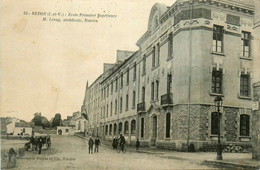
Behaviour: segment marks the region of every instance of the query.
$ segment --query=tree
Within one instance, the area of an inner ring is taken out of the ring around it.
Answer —
[[[42,126],[41,113],[40,111],[38,114],[38,112],[34,114],[34,117],[31,122],[34,122],[35,126]]]
[[[57,115],[56,113],[52,123],[52,127],[60,126],[61,124],[61,120],[62,122],[61,118],[61,114],[57,113]]]
[[[43,116],[41,116],[42,126],[45,130],[45,126],[46,127],[50,128],[51,126],[51,125],[47,118]]]

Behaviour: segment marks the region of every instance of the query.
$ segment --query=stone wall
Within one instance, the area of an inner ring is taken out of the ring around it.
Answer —
[[[232,142],[236,141],[237,135],[238,135],[237,132],[237,122],[238,114],[237,116],[239,109],[237,108],[229,108],[225,107],[224,110],[225,114],[224,112],[225,120],[225,129],[226,133],[225,137],[227,142],[231,141]]]

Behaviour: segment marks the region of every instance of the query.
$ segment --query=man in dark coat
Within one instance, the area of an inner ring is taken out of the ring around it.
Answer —
[[[99,148],[100,142],[99,138],[96,138],[95,141],[95,147],[94,152],[98,152]]]
[[[137,137],[136,146],[136,150],[137,152],[140,146],[140,142],[138,138]]]
[[[89,155],[91,151],[92,155],[93,153],[93,146],[94,142],[92,138],[90,137],[88,144],[89,146]]]
[[[43,140],[41,136],[38,140],[39,152],[40,155],[41,153],[43,142]]]

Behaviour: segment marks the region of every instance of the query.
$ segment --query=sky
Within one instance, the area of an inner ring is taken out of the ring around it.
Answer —
[[[136,43],[139,38],[146,32],[150,11],[153,5],[158,2],[170,6],[176,1],[174,0],[100,0],[98,1],[90,0],[2,0],[0,9],[1,19],[1,48],[0,53],[1,61],[0,113],[2,117],[10,116],[31,122],[34,113],[39,112],[44,116],[50,120],[56,113],[60,113],[63,119],[77,111],[80,111],[84,96],[87,79],[91,84],[103,71],[103,63],[114,63],[116,59],[116,50],[123,50],[134,51],[138,50]],[[56,22],[56,19],[73,18],[68,16],[52,16],[49,22],[50,16],[46,17],[48,21],[42,21],[44,16],[38,15],[32,15],[34,12],[58,13],[63,14],[101,14],[116,15],[116,18],[98,18],[98,23],[88,22],[79,23],[77,22]],[[27,11],[30,15],[25,15]]]

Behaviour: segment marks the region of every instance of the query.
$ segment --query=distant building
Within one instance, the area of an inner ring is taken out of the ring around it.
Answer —
[[[71,127],[63,126],[57,126],[57,135],[74,135],[75,131],[75,129]]]
[[[252,0],[177,0],[173,5],[168,7],[162,4],[155,4],[151,10],[148,23],[147,31],[137,42],[139,50],[135,52],[128,52],[118,51],[117,64],[104,64],[104,72],[89,86],[87,85],[81,112],[87,114],[90,122],[87,126],[87,131],[108,139],[123,133],[129,143],[134,143],[138,137],[142,146],[153,146],[178,150],[187,150],[187,144],[194,144],[196,150],[215,150],[219,127],[221,131],[221,140],[224,146],[231,144],[251,147],[252,87],[252,76],[254,59],[252,53],[252,39],[254,6]],[[218,124],[218,119],[214,103],[214,98],[220,95],[223,99],[223,105],[221,109],[220,128]]]
[[[7,129],[6,132],[7,134],[17,136],[25,136],[23,135],[31,136],[32,134],[32,126],[31,124],[21,120],[14,118],[11,123],[7,124],[6,129]]]

